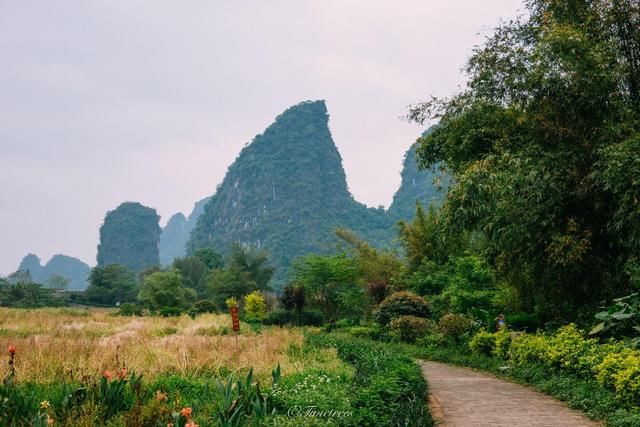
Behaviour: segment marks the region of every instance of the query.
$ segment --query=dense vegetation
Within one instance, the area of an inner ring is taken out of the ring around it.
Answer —
[[[640,425],[640,141],[640,6],[635,2],[529,0],[527,16],[503,24],[469,59],[467,88],[450,99],[429,101],[412,108],[408,117],[421,123],[436,117],[440,122],[417,142],[417,162],[422,168],[441,167],[451,178],[443,203],[415,204],[416,198],[434,199],[432,193],[411,188],[426,186],[426,176],[413,169],[413,148],[406,157],[403,184],[389,213],[357,204],[349,194],[340,158],[330,136],[324,102],[306,102],[285,111],[266,131],[243,149],[216,193],[206,205],[188,242],[189,253],[160,268],[157,255],[158,232],[156,211],[129,203],[108,214],[101,232],[99,266],[92,270],[84,302],[120,306],[120,315],[202,316],[236,307],[252,332],[288,330],[282,326],[313,326],[302,343],[292,343],[288,352],[306,368],[282,378],[276,367],[271,388],[252,383],[250,372],[239,383],[233,378],[213,391],[213,378],[165,378],[204,414],[198,422],[226,425],[261,423],[279,425],[316,425],[317,420],[282,413],[311,402],[340,413],[329,418],[337,425],[431,425],[424,403],[427,387],[412,357],[424,357],[486,369],[535,386],[612,425]],[[151,390],[132,375],[82,386],[82,402],[57,401],[38,410],[33,396],[68,394],[68,390],[14,384],[11,370],[0,394],[21,405],[2,407],[1,417],[20,413],[22,423],[65,416],[69,406],[91,405],[93,420],[125,422],[149,415],[151,422],[193,422],[191,410],[179,413],[179,395],[154,399]],[[31,298],[55,303],[56,292],[34,285],[23,271],[0,285],[2,301],[21,307]],[[177,217],[166,230],[167,253],[174,251],[192,220]],[[340,361],[334,369],[310,367],[327,361],[336,353]],[[225,336],[228,331],[208,328],[201,333]],[[170,327],[157,333],[171,335],[178,329]],[[399,246],[386,245],[396,236]]]
[[[638,270],[638,251],[640,247],[640,213],[638,106],[640,99],[640,39],[638,3],[633,1],[550,1],[532,0],[527,2],[531,15],[502,25],[483,47],[477,49],[468,64],[469,83],[463,92],[447,100],[434,100],[421,104],[411,111],[410,117],[420,122],[433,117],[440,119],[434,131],[421,140],[417,156],[424,167],[443,161],[452,172],[456,183],[449,192],[442,217],[449,229],[479,231],[485,240],[484,251],[488,260],[513,289],[523,309],[530,310],[537,308],[548,316],[575,317],[584,306],[592,308],[603,300],[628,292]]]
[[[114,210],[107,213],[100,229],[100,242],[98,246],[97,263],[100,268],[112,264],[120,264],[137,273],[141,272],[151,267],[159,265],[159,255],[158,248],[160,232],[159,217],[154,209],[146,207],[138,203],[130,202],[124,202]]]
[[[50,288],[44,287],[38,284],[26,281],[22,281],[18,283],[12,283],[0,278],[0,306],[7,307],[35,308],[38,307],[53,307],[65,305],[65,299],[58,290]]]

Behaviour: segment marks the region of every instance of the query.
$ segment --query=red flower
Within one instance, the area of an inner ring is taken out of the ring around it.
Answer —
[[[17,350],[15,345],[10,345],[9,344],[8,351],[10,355],[15,355],[15,354]]]
[[[107,379],[108,381],[112,379],[113,376],[111,372],[107,370],[105,370],[103,374],[103,377]]]

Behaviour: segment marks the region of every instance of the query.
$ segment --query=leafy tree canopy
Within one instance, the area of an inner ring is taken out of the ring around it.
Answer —
[[[92,303],[110,305],[115,305],[116,303],[135,302],[137,291],[137,287],[134,273],[129,270],[124,266],[116,264],[113,264],[102,267],[98,266],[93,268],[89,276],[89,286],[84,293],[86,299]]]
[[[182,276],[176,271],[160,271],[151,274],[145,278],[140,288],[138,295],[138,299],[140,303],[154,310],[158,310],[168,308],[173,308],[180,309],[186,307],[189,302],[193,302],[196,297],[195,291],[184,287],[182,281]]]
[[[442,161],[453,171],[455,180],[444,206],[444,218],[451,231],[478,230],[486,237],[487,255],[500,274],[517,290],[521,302],[526,306],[543,305],[557,316],[570,316],[579,308],[627,291],[630,282],[625,265],[636,262],[640,240],[640,209],[638,109],[640,98],[640,8],[635,0],[589,1],[532,0],[527,2],[530,14],[526,17],[501,25],[482,47],[476,49],[467,66],[470,81],[461,93],[448,100],[431,100],[410,110],[410,118],[422,122],[430,118],[440,118],[440,124],[419,142],[418,158],[424,168]]]

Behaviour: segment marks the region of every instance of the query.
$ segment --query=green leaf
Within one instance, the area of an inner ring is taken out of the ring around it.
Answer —
[[[601,322],[593,327],[589,333],[589,335],[595,335],[605,330],[605,322]]]

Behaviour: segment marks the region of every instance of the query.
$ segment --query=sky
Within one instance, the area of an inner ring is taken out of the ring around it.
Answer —
[[[53,255],[61,252],[94,266],[99,228],[106,213],[125,201],[137,201],[158,210],[163,225],[176,211],[188,214],[197,200],[212,194],[242,147],[263,130],[285,109],[304,100],[326,99],[332,135],[341,154],[351,192],[357,200],[371,206],[388,205],[399,185],[402,156],[423,129],[399,118],[407,112],[407,106],[432,95],[446,97],[456,92],[466,81],[462,69],[474,46],[480,44],[502,20],[508,20],[525,11],[519,0],[252,0],[241,1],[203,0],[172,1],[160,0],[0,0],[0,276],[14,272],[24,254],[35,253],[45,262]]]

